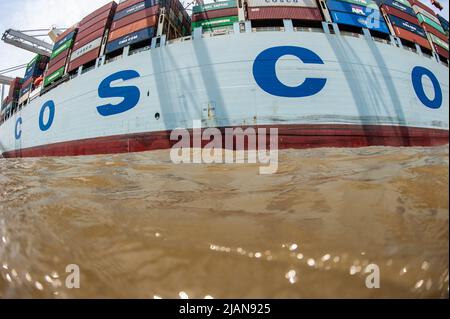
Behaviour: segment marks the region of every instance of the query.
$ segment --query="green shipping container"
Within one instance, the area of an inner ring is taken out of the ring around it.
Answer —
[[[449,51],[449,44],[444,41],[436,36],[430,33],[429,34],[430,36],[432,41],[436,44],[443,48],[447,51]]]
[[[412,7],[408,0],[394,0],[408,7],[409,7],[413,8]]]
[[[353,4],[374,9],[379,10],[379,8],[376,2],[372,0],[341,0],[341,1]]]
[[[61,68],[57,70],[57,71],[50,75],[45,77],[44,82],[44,86],[47,86],[55,81],[59,79],[64,75],[65,67],[65,66]]]
[[[35,56],[27,65],[27,69],[32,65],[37,62],[41,62],[40,61],[42,57],[42,56],[38,54],[38,55]]]
[[[192,28],[194,29],[198,27],[202,27],[204,29],[209,29],[233,25],[233,23],[237,22],[239,21],[238,16],[231,16],[229,17],[225,17],[206,20],[195,22],[192,23]]]
[[[64,51],[71,48],[73,43],[73,39],[72,39],[70,40],[69,40],[59,47],[59,48],[52,52],[52,56],[51,54],[50,60],[52,60]]]
[[[419,20],[421,23],[425,23],[431,26],[443,34],[445,34],[445,32],[442,27],[442,26],[438,24],[434,21],[427,17],[419,13],[417,16]]]
[[[196,6],[193,7],[193,14],[207,11],[224,9],[231,8],[236,8],[237,6],[237,1],[235,0],[231,0],[227,1],[222,1],[208,4],[204,5]]]

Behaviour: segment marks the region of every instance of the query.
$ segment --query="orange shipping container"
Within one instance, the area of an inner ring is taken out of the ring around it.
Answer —
[[[421,37],[416,34],[402,28],[396,27],[398,26],[393,26],[396,35],[401,38],[418,44],[421,46],[431,50],[431,48],[430,44],[426,38]]]
[[[157,24],[158,20],[158,16],[154,15],[155,16],[148,17],[126,26],[115,30],[110,33],[109,42],[110,42],[119,38],[135,32],[146,28],[155,26]]]

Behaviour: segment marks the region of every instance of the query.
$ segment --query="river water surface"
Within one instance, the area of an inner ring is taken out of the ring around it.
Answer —
[[[109,156],[0,160],[0,298],[92,298],[96,297],[175,298],[232,298],[405,297],[448,297],[449,273],[449,147],[435,148],[384,148],[292,150],[281,151],[279,172],[274,175],[259,175],[257,165],[173,165],[167,151]],[[380,289],[367,289],[364,271],[369,264],[378,265],[380,272]],[[80,268],[80,289],[66,288],[66,267],[72,263]]]

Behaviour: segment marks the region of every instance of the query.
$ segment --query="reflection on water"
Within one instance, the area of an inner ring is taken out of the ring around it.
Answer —
[[[289,150],[280,152],[280,167],[277,175],[258,175],[258,165],[172,165],[167,151],[97,157],[0,160],[0,297],[89,297],[191,298],[265,297],[286,298],[313,297],[448,297],[449,218],[448,175],[448,146],[437,148],[388,148]],[[364,268],[373,263],[379,266],[381,273],[381,289],[366,289]],[[68,274],[64,271],[69,264],[79,265],[81,272],[81,288],[70,290],[64,285]]]

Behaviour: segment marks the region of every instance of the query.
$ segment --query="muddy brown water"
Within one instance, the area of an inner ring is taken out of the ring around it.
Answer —
[[[108,156],[0,160],[0,298],[178,298],[182,297],[197,298],[342,298],[365,297],[448,298],[449,232],[449,147],[430,148],[386,148],[287,150],[280,152],[278,174],[259,176],[258,165],[173,165],[167,151]],[[380,289],[367,289],[365,268],[370,264],[378,265],[380,272]],[[78,265],[80,270],[80,289],[69,289],[66,285],[66,265]]]

